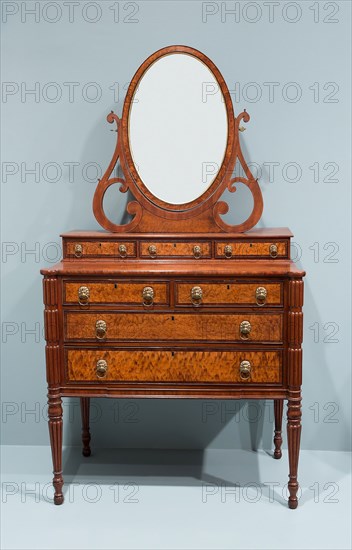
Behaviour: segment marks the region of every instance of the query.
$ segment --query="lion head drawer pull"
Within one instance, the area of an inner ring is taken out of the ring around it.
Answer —
[[[264,287],[259,287],[256,289],[255,296],[257,305],[261,306],[265,305],[267,296],[267,289]]]
[[[80,305],[87,305],[89,301],[90,291],[89,293],[89,288],[85,286],[81,286],[78,290],[78,301]]]
[[[244,320],[244,321],[241,322],[240,327],[240,335],[241,339],[248,339],[249,336],[251,331],[251,325],[249,321]]]
[[[251,363],[248,361],[245,360],[240,363],[240,378],[243,380],[247,380],[250,378],[251,374]]]
[[[144,305],[152,305],[154,300],[154,289],[151,287],[144,287],[142,293],[143,301]]]
[[[278,248],[276,244],[271,244],[269,248],[269,252],[271,257],[274,258],[276,258],[278,254]]]
[[[105,321],[103,320],[97,320],[96,323],[96,336],[98,339],[102,339],[105,338],[107,329],[107,325]]]
[[[226,258],[231,258],[232,256],[232,246],[230,245],[225,245],[224,250],[224,254]]]
[[[101,359],[102,360],[98,360],[96,364],[96,374],[98,378],[101,378],[105,377],[107,372],[108,366],[106,361]]]
[[[127,249],[126,245],[122,244],[120,244],[118,248],[119,253],[122,258],[123,256],[123,258],[127,256]]]
[[[202,287],[196,286],[191,289],[191,300],[194,305],[198,305],[201,303],[203,296],[203,292],[201,288]]]
[[[150,245],[148,248],[149,253],[152,258],[155,258],[157,255],[157,247],[154,245]]]
[[[198,259],[200,258],[202,253],[201,248],[199,245],[195,245],[193,249],[194,256],[197,260]]]
[[[82,257],[83,253],[83,246],[80,244],[75,244],[74,249],[74,256],[78,258]]]

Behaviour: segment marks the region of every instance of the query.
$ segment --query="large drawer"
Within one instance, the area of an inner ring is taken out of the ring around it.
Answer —
[[[282,283],[242,283],[210,282],[188,283],[180,282],[176,284],[176,304],[183,306],[209,306],[226,305],[231,306],[236,305],[261,306],[281,306],[283,303],[283,292]]]
[[[80,282],[64,282],[64,304],[72,304],[86,306],[90,304],[120,304],[125,305],[129,304],[134,305],[151,305],[148,301],[151,296],[151,303],[158,305],[162,305],[169,304],[169,284],[166,282],[136,282],[103,280],[98,282],[81,280]]]
[[[282,342],[283,332],[283,326],[282,314],[252,314],[178,313],[140,313],[72,312],[66,312],[65,337],[67,341],[76,340],[90,340],[103,342],[112,340],[163,341],[223,341]]]
[[[66,349],[66,377],[68,382],[122,382],[150,382],[219,383],[266,384],[282,384],[282,351],[204,351],[126,350]]]

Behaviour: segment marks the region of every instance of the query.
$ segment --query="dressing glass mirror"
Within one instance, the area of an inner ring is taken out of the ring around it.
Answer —
[[[129,144],[133,162],[141,180],[150,193],[162,201],[172,204],[181,204],[193,201],[203,194],[215,180],[224,159],[228,138],[228,120],[224,97],[216,78],[210,69],[197,57],[182,53],[173,53],[160,58],[150,65],[141,78],[131,101],[128,124]]]
[[[136,71],[128,87],[121,118],[112,111],[107,118],[108,122],[116,124],[117,138],[115,151],[107,169],[97,186],[93,201],[93,210],[97,220],[104,228],[114,232],[131,231],[177,231],[182,223],[183,231],[193,230],[196,224],[198,231],[246,231],[257,223],[262,213],[263,203],[260,188],[244,159],[240,146],[239,133],[250,118],[246,110],[235,116],[230,94],[225,81],[217,67],[205,54],[187,46],[174,45],[166,47],[150,55]],[[245,220],[237,224],[229,223],[222,218],[229,210],[227,202],[221,199],[225,192],[235,193],[237,184],[245,185],[253,197],[253,210]],[[106,191],[117,183],[120,192],[129,194],[126,210],[131,219],[127,223],[115,224],[105,215],[103,202]],[[237,160],[244,173],[235,177],[234,170]],[[119,161],[121,169],[121,177],[114,171]]]

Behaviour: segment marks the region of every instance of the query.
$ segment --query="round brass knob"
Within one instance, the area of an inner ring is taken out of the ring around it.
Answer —
[[[106,322],[103,320],[97,320],[96,323],[96,336],[98,339],[102,339],[106,336],[107,326]]]
[[[198,259],[201,257],[201,247],[199,245],[195,245],[193,249],[194,256],[197,260]]]
[[[153,304],[154,296],[154,291],[152,287],[144,287],[142,293],[143,301],[144,305],[151,305]]]
[[[224,249],[224,253],[226,258],[231,258],[232,256],[232,246],[230,245],[225,245]]]
[[[127,255],[127,248],[124,244],[120,244],[118,248],[119,253],[121,257],[126,257]]]
[[[201,288],[202,287],[196,286],[191,289],[191,300],[194,305],[198,305],[201,303],[203,296],[203,292]]]
[[[90,292],[89,293],[89,288],[85,286],[81,286],[78,290],[78,301],[80,305],[87,305],[89,300]]]
[[[251,372],[251,363],[248,361],[245,360],[240,363],[240,378],[243,380],[247,380],[250,378]]]
[[[101,359],[102,360],[98,360],[96,366],[96,374],[98,378],[102,378],[106,376],[108,366],[106,361]]]
[[[276,244],[271,244],[269,248],[269,252],[271,257],[274,258],[276,258],[278,254],[278,249]]]
[[[150,245],[148,248],[149,253],[152,258],[155,258],[157,255],[157,247],[154,245]]]
[[[240,336],[242,339],[246,339],[248,338],[251,331],[251,325],[249,321],[247,321],[245,320],[241,322],[240,327]]]
[[[261,306],[265,305],[267,296],[267,289],[264,287],[259,287],[256,289],[255,296],[257,305]]]
[[[75,244],[74,251],[74,256],[78,258],[82,257],[83,253],[83,248],[81,244]]]

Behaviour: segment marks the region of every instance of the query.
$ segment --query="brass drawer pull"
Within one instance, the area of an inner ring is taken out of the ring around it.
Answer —
[[[154,245],[150,245],[148,248],[149,253],[152,258],[155,258],[157,255],[157,247]]]
[[[103,320],[97,320],[96,323],[96,336],[98,339],[102,339],[105,338],[107,329],[107,325],[105,321]]]
[[[105,377],[107,372],[108,366],[106,361],[101,359],[102,360],[98,360],[96,366],[96,374],[98,378],[103,378]]]
[[[259,287],[256,289],[255,296],[257,305],[261,306],[265,305],[267,296],[267,289],[264,287]]]
[[[89,301],[90,291],[89,293],[89,288],[85,286],[81,286],[78,290],[78,301],[80,305],[87,305]]]
[[[74,256],[78,258],[82,257],[83,253],[83,248],[81,244],[75,244],[74,251]]]
[[[194,255],[195,258],[198,259],[201,257],[201,247],[199,245],[195,245],[193,249]]]
[[[154,300],[154,289],[151,287],[144,287],[142,292],[143,302],[144,305],[152,305]]]
[[[194,305],[198,305],[201,303],[203,296],[203,292],[201,288],[202,287],[196,286],[191,289],[191,300]]]
[[[269,248],[270,257],[275,258],[278,256],[278,249],[276,244],[271,244]]]
[[[230,245],[226,245],[224,248],[224,254],[226,258],[231,258],[232,256],[232,246]]]
[[[251,363],[248,361],[245,360],[240,363],[240,378],[243,380],[247,380],[250,378],[251,374]]]
[[[118,248],[119,253],[122,258],[123,256],[123,258],[127,256],[127,248],[124,244],[120,244]]]
[[[244,321],[241,322],[240,327],[240,335],[241,339],[248,339],[249,336],[251,331],[251,325],[249,321],[244,320]]]

